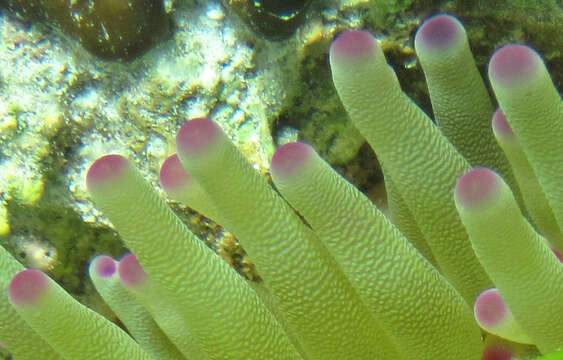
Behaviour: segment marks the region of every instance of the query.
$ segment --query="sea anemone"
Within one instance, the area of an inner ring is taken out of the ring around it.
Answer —
[[[85,180],[95,203],[110,220],[132,253],[118,262],[106,256],[97,257],[90,265],[90,274],[98,289],[138,342],[99,315],[79,304],[39,270],[24,270],[5,254],[0,257],[2,287],[9,287],[7,300],[3,296],[0,340],[21,359],[32,358],[38,346],[52,358],[133,359],[377,359],[477,359],[511,355],[514,341],[534,344],[542,354],[563,348],[563,269],[554,251],[562,251],[563,205],[563,104],[538,53],[526,46],[512,43],[495,51],[489,66],[489,78],[501,109],[495,115],[484,84],[476,69],[461,22],[449,15],[438,15],[426,21],[417,32],[415,46],[427,78],[436,124],[404,94],[374,37],[366,31],[349,31],[336,38],[329,52],[334,85],[351,119],[378,156],[383,169],[391,214],[389,218],[318,156],[311,146],[293,142],[280,147],[272,157],[271,172],[275,189],[257,173],[218,126],[208,118],[193,119],[181,126],[176,138],[177,155],[166,161],[161,171],[161,185],[171,195],[216,221],[234,234],[254,261],[263,282],[246,281],[192,234],[128,160],[117,154],[106,155],[92,164]],[[508,339],[505,345],[485,349],[483,330]],[[9,333],[19,325],[17,336]]]

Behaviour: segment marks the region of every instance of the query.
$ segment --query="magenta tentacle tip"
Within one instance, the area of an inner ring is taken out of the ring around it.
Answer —
[[[94,162],[87,171],[86,181],[88,189],[92,189],[94,187],[119,177],[121,172],[128,164],[128,160],[122,156],[117,154],[110,154],[101,157]]]
[[[474,311],[475,317],[479,323],[488,328],[494,327],[500,324],[506,316],[507,312],[507,308],[505,303],[500,294],[496,288],[484,290],[477,298],[474,305]]]
[[[369,32],[357,30],[351,30],[353,31],[348,31],[341,34],[332,42],[330,50],[330,57],[345,60],[354,60],[363,58],[372,54],[374,49],[377,45],[375,39]]]
[[[38,270],[23,270],[13,277],[8,287],[8,295],[11,302],[13,305],[20,307],[32,306],[36,304],[47,290],[49,285],[47,276],[42,272]]]
[[[160,171],[159,176],[159,180],[161,185],[166,191],[170,191],[178,188],[184,185],[190,181],[190,176],[187,172],[183,167],[176,153],[166,159],[162,165]]]
[[[129,253],[120,260],[118,264],[118,272],[121,279],[124,285],[129,286],[135,286],[140,284],[144,282],[147,276],[145,272],[138,261],[135,255]]]
[[[440,50],[445,49],[455,44],[460,34],[463,30],[463,27],[459,21],[453,16],[444,14],[440,14],[430,18],[423,23],[417,32],[415,38],[415,46],[418,50],[421,46],[428,50]]]
[[[513,358],[514,352],[511,348],[501,345],[497,344],[493,344],[486,347],[483,353],[482,360],[510,360]]]
[[[117,269],[116,263],[113,258],[107,255],[99,255],[92,260],[90,265],[93,269],[96,275],[104,278],[108,278],[114,275]]]
[[[558,250],[554,248],[551,248],[551,249],[554,254],[558,259],[559,261],[563,263],[563,254]]]
[[[498,177],[492,170],[482,167],[477,167],[464,174],[457,182],[455,189],[455,198],[457,203],[464,209],[469,210],[486,204],[493,194],[497,191]]]
[[[502,47],[495,51],[489,63],[489,77],[493,83],[505,86],[519,85],[532,79],[537,70],[541,60],[539,56],[534,50],[527,46],[519,44],[510,44]]]
[[[184,123],[179,130],[176,137],[176,144],[177,150],[180,156],[192,154],[197,154],[206,151],[215,138],[221,131],[217,124],[208,118],[204,117],[193,119]]]
[[[288,177],[293,175],[303,167],[313,150],[309,145],[298,142],[292,142],[284,145],[277,149],[271,160],[271,166],[272,174],[277,176]]]
[[[497,108],[493,115],[492,120],[492,125],[494,132],[498,135],[505,137],[513,137],[514,135],[513,131],[508,122],[504,114],[500,108]]]

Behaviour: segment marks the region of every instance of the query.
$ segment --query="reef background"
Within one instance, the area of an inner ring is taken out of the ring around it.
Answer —
[[[520,41],[531,45],[542,54],[559,90],[563,74],[563,4],[555,0],[472,1],[346,0],[308,1],[277,13],[249,7],[247,1],[214,1],[168,0],[163,3],[164,16],[170,19],[170,34],[136,57],[113,60],[102,59],[82,46],[78,35],[48,16],[33,16],[8,10],[9,1],[0,1],[0,242],[28,266],[43,269],[84,303],[112,318],[86,278],[88,260],[96,254],[106,253],[118,258],[125,251],[108,221],[94,208],[85,189],[84,177],[89,164],[103,154],[117,152],[131,158],[158,189],[157,174],[161,163],[173,150],[173,137],[180,125],[190,118],[207,115],[219,123],[260,172],[268,174],[269,160],[276,146],[297,139],[310,143],[341,172],[377,201],[382,202],[381,176],[377,170],[377,161],[348,121],[332,85],[328,63],[328,47],[332,38],[343,29],[366,28],[379,35],[387,57],[397,72],[403,88],[426,112],[431,113],[425,82],[413,50],[413,34],[423,18],[443,10],[458,16],[466,27],[472,48],[482,74],[494,48],[509,41]],[[251,265],[235,242],[219,228],[177,203],[172,203],[173,208],[215,249],[247,276],[255,277]]]

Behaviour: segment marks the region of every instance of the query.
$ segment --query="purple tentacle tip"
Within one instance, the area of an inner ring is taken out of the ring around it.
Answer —
[[[19,307],[32,306],[37,303],[41,297],[47,290],[49,284],[47,276],[42,272],[38,270],[23,270],[14,276],[8,287],[8,295],[11,303]]]
[[[497,190],[498,181],[498,177],[492,170],[481,167],[477,167],[463,175],[458,181],[455,188],[455,198],[459,205],[465,209],[468,210],[478,207],[486,203]]]
[[[163,188],[168,191],[178,188],[190,181],[190,176],[187,172],[183,167],[176,153],[166,159],[162,165],[160,170],[159,177],[160,183]]]
[[[146,274],[137,259],[134,254],[127,254],[119,261],[118,268],[118,272],[121,279],[124,285],[129,286],[135,286],[141,284],[146,278]]]
[[[492,81],[501,85],[509,86],[512,85],[518,85],[522,82],[528,81],[532,78],[541,62],[539,55],[532,49],[528,46],[517,44],[510,44],[502,47],[494,53],[489,63],[489,76]]]
[[[559,261],[563,263],[563,254],[558,250],[554,248],[551,248],[552,251],[558,259]]]
[[[214,122],[204,116],[203,118],[196,118],[184,123],[178,132],[176,138],[176,144],[179,155],[197,154],[206,151],[215,138],[221,131],[219,127]]]
[[[120,173],[128,164],[128,160],[121,155],[113,154],[106,155],[96,160],[90,167],[87,172],[86,181],[88,189],[91,189],[96,186],[118,177]]]
[[[492,122],[492,126],[495,133],[502,136],[507,137],[513,137],[514,134],[504,114],[500,108],[498,108],[493,115]]]
[[[95,273],[100,277],[109,278],[115,273],[117,269],[115,261],[109,256],[105,255],[101,255],[94,258],[92,262],[91,266],[94,266]]]
[[[333,41],[330,50],[330,56],[345,60],[353,60],[362,58],[365,56],[372,54],[374,48],[377,46],[375,38],[368,32],[364,31],[355,30],[342,33]]]
[[[482,360],[509,360],[513,359],[514,351],[506,345],[495,344],[487,346],[483,353]]]
[[[459,21],[454,17],[450,15],[436,15],[425,21],[419,29],[415,37],[415,45],[422,46],[430,50],[439,50],[447,48],[454,44],[463,28]]]
[[[479,323],[486,327],[494,327],[503,321],[507,313],[506,305],[500,294],[496,288],[494,288],[483,291],[477,298],[474,305],[474,314]]]
[[[273,174],[279,176],[288,177],[293,175],[303,167],[313,150],[309,145],[298,142],[293,142],[284,145],[277,149],[271,160],[271,169]]]

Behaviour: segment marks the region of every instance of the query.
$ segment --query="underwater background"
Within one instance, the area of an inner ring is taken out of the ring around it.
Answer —
[[[360,0],[294,1],[244,1],[134,0],[124,16],[107,0],[76,1],[70,6],[66,1],[0,0],[0,243],[27,267],[43,270],[81,302],[118,323],[116,317],[102,301],[87,276],[88,261],[98,254],[108,254],[118,259],[126,251],[112,225],[93,204],[84,184],[89,165],[105,153],[120,153],[134,162],[148,181],[165,197],[158,183],[158,172],[164,159],[174,152],[174,135],[185,120],[206,115],[216,121],[260,173],[269,177],[269,161],[277,146],[298,140],[312,144],[318,153],[383,209],[386,204],[381,172],[374,154],[350,122],[333,86],[328,61],[329,46],[336,34],[349,29],[365,29],[376,35],[405,92],[429,114],[433,115],[423,74],[413,50],[414,32],[426,17],[443,11],[454,15],[464,24],[479,71],[484,75],[489,57],[499,45],[514,41],[530,45],[541,54],[558,90],[563,76],[563,5],[557,0],[456,1]],[[234,237],[213,222],[173,200],[169,205],[203,241],[250,280],[259,281],[261,276]],[[0,358],[10,358],[8,353],[0,349]]]

